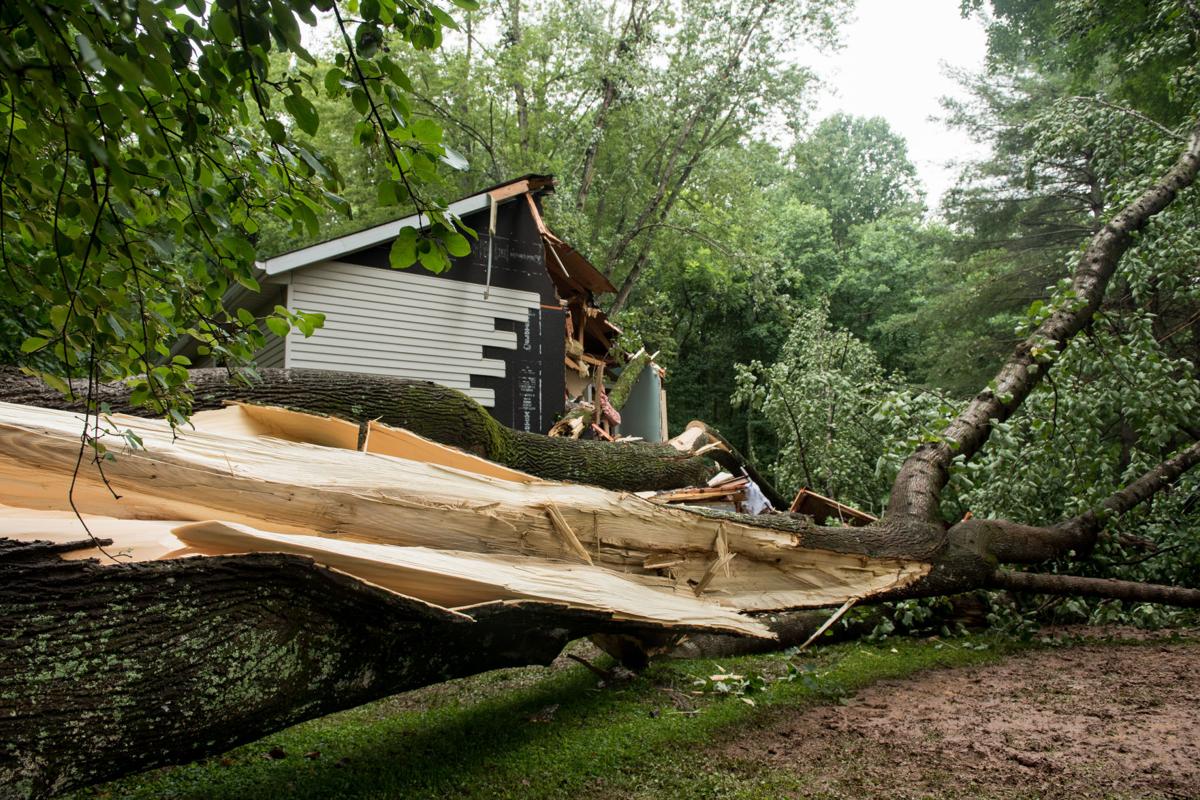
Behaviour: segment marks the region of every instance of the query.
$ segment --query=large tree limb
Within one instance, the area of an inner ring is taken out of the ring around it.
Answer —
[[[1071,286],[1076,301],[1054,311],[1018,348],[996,376],[991,386],[976,396],[942,434],[938,442],[920,446],[905,462],[895,480],[887,512],[891,516],[904,516],[931,522],[940,522],[940,495],[948,480],[951,463],[958,455],[969,459],[988,441],[993,423],[1006,421],[1039,383],[1050,363],[1039,354],[1061,351],[1087,324],[1101,305],[1107,287],[1122,256],[1132,243],[1133,235],[1173,201],[1179,192],[1193,183],[1200,168],[1200,127],[1196,128],[1175,164],[1141,195],[1120,211],[1095,235],[1079,259]]]
[[[546,479],[578,482],[627,491],[657,491],[704,483],[711,471],[709,462],[665,445],[641,443],[614,443],[553,438],[506,428],[466,395],[434,383],[382,376],[303,369],[261,369],[261,379],[249,383],[220,368],[191,370],[195,410],[215,409],[234,401],[278,406],[363,423],[374,420],[413,431],[433,440]],[[46,408],[81,409],[88,387],[80,381],[73,384],[78,398],[66,398],[46,385],[11,368],[0,368],[0,400]],[[129,388],[121,382],[93,387],[95,404],[106,403],[116,412],[149,417],[150,410],[129,403]]]
[[[1088,555],[1107,521],[1130,511],[1168,486],[1186,472],[1200,463],[1200,440],[1150,470],[1103,501],[1098,508],[1053,526],[1043,527],[1021,525],[1005,521],[985,520],[969,520],[955,527],[974,527],[988,530],[989,549],[999,563],[1014,563],[1033,564],[1067,556],[1072,552],[1079,556]]]

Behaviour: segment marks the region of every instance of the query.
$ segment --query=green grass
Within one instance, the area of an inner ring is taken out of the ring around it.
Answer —
[[[1022,646],[1011,642],[963,638],[937,643],[896,639],[880,644],[856,643],[822,648],[818,655],[790,659],[803,667],[796,680],[768,680],[766,688],[751,694],[753,707],[737,697],[712,694],[690,695],[695,680],[725,668],[743,675],[786,676],[789,658],[781,654],[723,660],[663,662],[629,682],[598,689],[596,676],[578,665],[551,672],[534,669],[504,671],[444,684],[417,697],[421,710],[412,710],[413,698],[401,696],[290,728],[206,762],[150,772],[80,793],[75,797],[148,798],[488,798],[692,797],[775,798],[794,785],[789,774],[713,756],[708,747],[723,738],[769,723],[779,709],[836,701],[866,685],[936,667],[969,665],[993,660]],[[695,703],[696,713],[680,713],[665,687],[682,693]],[[551,706],[558,706],[548,722],[529,720]],[[288,755],[271,761],[263,755],[276,746]],[[302,757],[313,750],[321,754],[315,761]]]

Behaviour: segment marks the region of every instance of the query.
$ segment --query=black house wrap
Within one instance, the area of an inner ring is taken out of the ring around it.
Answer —
[[[471,386],[495,391],[495,403],[489,410],[500,422],[514,429],[545,433],[563,411],[565,387],[563,363],[565,354],[565,313],[547,271],[546,256],[541,237],[526,201],[519,197],[517,201],[498,205],[495,236],[489,234],[490,210],[485,209],[461,216],[463,223],[479,234],[468,256],[452,259],[450,270],[437,274],[439,278],[493,287],[537,292],[541,299],[541,309],[530,310],[528,321],[523,324],[503,319],[495,320],[496,329],[515,331],[518,343],[516,350],[487,346],[483,348],[483,357],[505,361],[505,377],[471,375]],[[389,270],[390,242],[342,257],[340,261]],[[489,238],[493,247],[490,283],[488,277]]]

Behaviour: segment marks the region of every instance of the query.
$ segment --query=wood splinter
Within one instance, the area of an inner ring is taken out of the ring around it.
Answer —
[[[724,570],[726,575],[729,576],[728,565],[737,554],[733,552],[728,552],[717,557],[709,566],[703,575],[693,588],[695,595],[700,596],[705,590],[708,585],[716,575],[718,571]]]
[[[859,598],[855,597],[851,597],[827,620],[797,649],[797,652],[802,652],[807,648],[830,628],[850,610]]]
[[[593,565],[592,559],[558,509],[553,503],[547,503],[542,506],[546,511],[553,527],[570,549],[589,565]]]

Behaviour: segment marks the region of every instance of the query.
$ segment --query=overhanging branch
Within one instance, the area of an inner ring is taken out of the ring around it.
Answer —
[[[989,387],[976,396],[949,426],[937,443],[922,445],[905,461],[894,484],[886,515],[908,517],[935,523],[939,521],[941,492],[948,480],[951,463],[958,455],[970,459],[988,441],[994,422],[1002,422],[1011,417],[1044,376],[1048,365],[1037,354],[1063,350],[1086,325],[1101,305],[1106,289],[1122,257],[1131,245],[1133,234],[1145,226],[1151,218],[1169,205],[1183,189],[1192,184],[1200,170],[1200,126],[1189,137],[1189,144],[1169,170],[1095,234],[1077,264],[1071,288],[1077,301],[1055,311],[1017,347],[1009,361],[1002,367]]]

